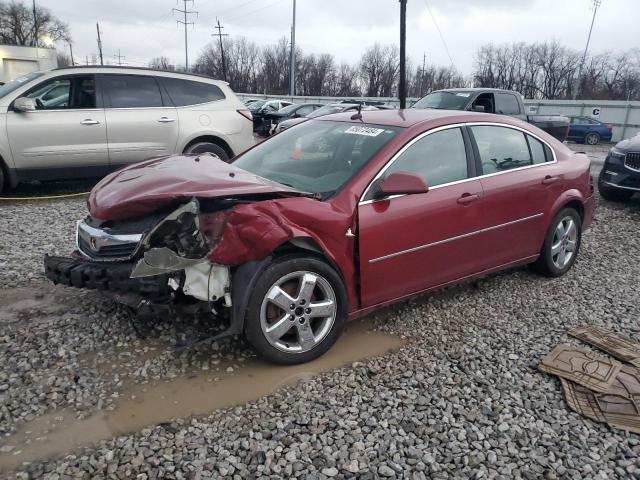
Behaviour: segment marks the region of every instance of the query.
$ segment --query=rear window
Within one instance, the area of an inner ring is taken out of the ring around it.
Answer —
[[[162,77],[161,80],[175,106],[186,106],[212,102],[225,99],[225,95],[219,87],[215,85],[207,83],[195,81],[180,79]]]

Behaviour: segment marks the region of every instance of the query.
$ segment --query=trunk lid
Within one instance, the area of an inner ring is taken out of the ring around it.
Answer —
[[[275,194],[286,196],[296,196],[304,193],[271,181],[224,162],[214,156],[207,154],[194,155],[175,155],[151,159],[126,167],[107,176],[94,187],[88,199],[88,205],[91,216],[103,220],[120,220],[137,217],[156,211],[173,203],[188,200],[194,197],[203,198],[236,197]]]

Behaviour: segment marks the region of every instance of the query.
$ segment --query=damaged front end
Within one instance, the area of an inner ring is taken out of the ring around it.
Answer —
[[[229,213],[229,201],[215,199],[207,202],[207,211],[202,213],[200,202],[195,198],[170,213],[157,213],[135,221],[102,222],[89,217],[77,223],[76,234],[76,250],[70,258],[45,256],[45,274],[53,283],[82,288],[102,290],[112,293],[116,301],[126,306],[138,316],[151,317],[166,314],[210,312],[225,320],[230,320],[231,294],[231,273],[229,267],[212,262],[208,257],[220,237]],[[205,215],[207,236],[200,227],[201,215]],[[226,334],[238,333],[234,329]]]

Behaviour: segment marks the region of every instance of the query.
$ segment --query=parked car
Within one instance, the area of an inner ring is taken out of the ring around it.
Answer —
[[[594,211],[593,188],[587,155],[574,152],[541,130],[517,119],[487,114],[413,109],[397,111],[362,111],[358,119],[350,112],[314,118],[253,147],[229,164],[207,154],[196,157],[175,156],[153,159],[112,173],[95,186],[88,200],[89,215],[77,224],[77,250],[69,257],[45,256],[45,275],[55,283],[114,292],[118,301],[143,313],[167,316],[183,308],[215,312],[227,328],[220,336],[244,333],[257,351],[271,361],[288,364],[310,361],[328,350],[341,333],[345,322],[414,295],[499,270],[530,263],[547,276],[561,276],[571,268],[578,254],[582,232],[591,223]]]
[[[264,130],[265,116],[268,114],[274,113],[287,106],[292,105],[292,102],[277,100],[270,100],[260,104],[256,101],[248,107],[252,113],[253,121],[253,129],[256,133],[260,133]]]
[[[312,112],[304,117],[301,117],[280,121],[275,128],[274,133],[280,132],[300,123],[310,118],[315,118],[330,114],[343,112],[356,111],[359,107],[362,111],[371,110],[378,110],[378,107],[367,106],[363,106],[359,104],[351,104],[339,102],[333,104],[325,105]]]
[[[307,103],[303,104],[293,104],[285,107],[277,111],[264,114],[263,119],[262,128],[257,133],[267,136],[275,132],[275,129],[279,122],[290,119],[305,117],[320,108],[324,106],[324,104],[316,103]]]
[[[605,123],[593,118],[582,116],[574,116],[570,118],[570,123],[568,137],[567,139],[580,143],[584,143],[590,145],[595,145],[601,142],[610,142],[612,137],[612,125]]]
[[[598,188],[602,197],[608,200],[617,201],[629,200],[636,193],[640,193],[640,134],[631,138],[623,140],[617,143],[609,152],[599,175],[598,182]]]
[[[258,99],[248,99],[244,101],[244,104],[248,106],[249,105],[254,102],[261,101]]]
[[[527,115],[521,95],[517,92],[506,90],[482,88],[457,88],[434,91],[416,102],[411,108],[428,108],[475,111],[501,114],[511,116],[533,124],[561,141],[566,141],[569,129],[569,118],[559,115]]]
[[[0,187],[15,187],[19,182],[33,180],[55,180],[101,176],[122,166],[154,157],[178,153],[212,153],[226,161],[253,144],[251,114],[224,82],[194,75],[127,67],[72,67],[32,73],[0,87],[0,111],[5,112],[0,119]]]

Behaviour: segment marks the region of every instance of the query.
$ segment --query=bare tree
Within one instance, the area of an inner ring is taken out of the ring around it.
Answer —
[[[366,50],[361,59],[359,66],[361,79],[365,92],[366,96],[392,96],[393,92],[397,89],[397,79],[399,75],[399,51],[397,46],[393,45],[381,45],[376,43],[371,47]]]
[[[11,45],[32,46],[44,47],[46,37],[52,41],[70,41],[70,34],[67,24],[55,17],[48,9],[41,7],[36,7],[35,16],[32,7],[21,1],[13,0],[8,3],[0,1],[0,43]]]
[[[67,54],[63,52],[57,52],[57,63],[58,67],[65,67],[70,66],[72,65],[72,61],[71,57]]]
[[[164,56],[158,56],[160,57],[155,57],[151,59],[149,63],[149,67],[153,69],[174,71],[176,68],[174,64],[172,64],[168,58]]]

